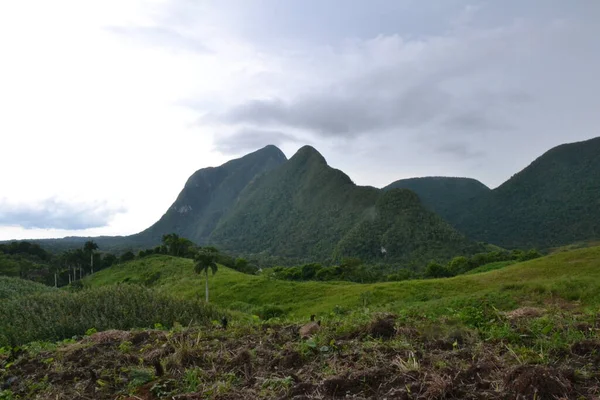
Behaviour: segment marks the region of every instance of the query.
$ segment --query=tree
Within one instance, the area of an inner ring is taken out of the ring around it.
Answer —
[[[470,269],[469,260],[469,259],[463,256],[459,256],[454,258],[449,262],[448,266],[448,270],[454,275],[458,275],[464,273]]]
[[[199,274],[204,272],[206,280],[205,283],[205,294],[206,302],[209,303],[208,269],[211,269],[213,275],[216,273],[218,268],[216,262],[217,253],[206,248],[201,250],[196,254],[195,259],[195,263],[194,268],[195,272]]]
[[[126,253],[122,254],[119,260],[120,262],[124,262],[131,261],[135,259],[135,254],[131,251],[127,251]]]
[[[118,259],[117,258],[114,254],[108,253],[103,256],[101,260],[102,262],[102,267],[105,268],[109,267],[117,263]]]
[[[84,252],[90,256],[90,269],[92,275],[94,272],[94,251],[98,249],[99,248],[97,244],[93,241],[86,241],[84,245]]]
[[[424,276],[425,275],[426,278],[441,278],[448,277],[452,276],[451,272],[444,266],[436,262],[432,262],[427,265]]]
[[[188,239],[187,238],[179,237],[179,235],[175,233],[170,233],[162,236],[162,242],[167,254],[178,257],[193,257],[195,254],[196,248],[195,244]]]

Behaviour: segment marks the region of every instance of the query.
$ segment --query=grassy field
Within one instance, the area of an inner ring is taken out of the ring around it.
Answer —
[[[241,309],[254,306],[276,305],[285,309],[291,318],[303,318],[312,313],[326,314],[338,309],[351,309],[364,306],[395,312],[417,310],[423,313],[444,314],[448,307],[453,308],[484,298],[499,309],[510,309],[522,304],[536,305],[552,300],[578,301],[583,307],[595,307],[600,305],[600,246],[558,253],[538,259],[479,274],[458,276],[453,278],[369,284],[356,284],[345,282],[295,282],[275,280],[264,276],[252,276],[243,274],[221,266],[216,275],[209,277],[211,301],[220,306]],[[116,266],[98,273],[85,281],[85,285],[94,287],[114,284],[127,281],[141,283],[146,282],[157,289],[178,297],[191,298],[203,296],[204,277],[193,273],[193,261],[165,256],[154,256]]]
[[[517,263],[517,261],[510,260],[512,261],[503,261],[495,262],[483,265],[477,268],[470,270],[465,273],[465,275],[469,275],[476,274],[493,271],[499,269],[501,269],[510,265]]]
[[[269,307],[283,307],[287,312],[286,317],[259,321],[240,313],[232,313],[226,330],[213,321],[224,313],[221,309],[203,308],[204,277],[194,274],[191,260],[156,255],[105,270],[85,279],[85,286],[92,288],[74,293],[62,291],[29,295],[0,303],[0,313],[29,311],[20,321],[22,329],[8,319],[0,329],[19,339],[19,330],[39,339],[76,336],[63,342],[35,342],[17,347],[0,348],[0,383],[9,389],[0,392],[0,399],[164,399],[330,399],[354,397],[369,399],[558,399],[599,398],[600,384],[600,247],[566,251],[515,265],[493,264],[481,269],[490,271],[444,279],[368,284],[278,281],[264,276],[248,276],[223,267],[210,280],[212,304],[257,314]],[[196,314],[203,323],[188,327],[177,324],[150,329],[127,331],[131,326],[146,327],[157,321],[181,320],[185,313]],[[309,313],[316,313],[321,321],[320,328],[308,338],[298,334]],[[98,332],[84,337],[80,336],[87,328],[98,328]],[[125,284],[137,283],[150,288]]]

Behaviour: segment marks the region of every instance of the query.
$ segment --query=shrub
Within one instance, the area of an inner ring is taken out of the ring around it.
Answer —
[[[452,276],[452,273],[446,267],[441,265],[441,264],[435,262],[431,262],[426,268],[424,276],[427,278],[439,278],[448,277]]]
[[[73,293],[62,291],[54,291],[6,300],[0,303],[0,333],[0,347],[7,345],[17,345],[38,340],[59,340],[85,334],[88,329],[93,327],[99,331],[110,329],[150,328],[159,323],[166,327],[171,327],[176,321],[183,324],[198,323],[209,323],[220,316],[216,308],[201,301],[177,299],[137,285],[118,285],[91,289]]]
[[[267,320],[273,318],[278,318],[284,316],[287,312],[282,308],[275,305],[264,305],[264,306],[256,308],[253,313],[257,315],[263,320]]]

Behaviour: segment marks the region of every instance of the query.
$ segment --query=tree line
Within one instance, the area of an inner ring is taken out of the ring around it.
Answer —
[[[421,271],[409,268],[379,264],[372,265],[366,264],[357,258],[345,258],[339,265],[329,266],[324,266],[318,263],[310,263],[292,267],[275,267],[268,269],[266,273],[277,279],[296,281],[349,281],[359,283],[370,283],[390,281],[400,281],[414,279],[426,279],[450,277],[466,273],[481,266],[492,263],[506,261],[512,261],[519,262],[541,257],[540,253],[535,249],[527,251],[518,250],[508,251],[495,251],[476,254],[470,257],[460,256],[454,258],[446,264],[433,261],[426,265]]]
[[[68,250],[55,254],[47,251],[38,244],[25,241],[14,241],[10,243],[0,244],[0,275],[13,276],[35,281],[58,287],[69,285],[76,286],[81,286],[80,280],[84,277],[114,265],[154,255],[166,255],[194,259],[196,272],[204,272],[207,276],[208,268],[216,273],[216,265],[220,264],[247,274],[256,274],[259,268],[244,258],[236,258],[221,252],[213,246],[199,247],[188,239],[173,233],[162,235],[161,244],[154,247],[140,251],[136,254],[130,250],[118,255],[102,251],[94,241],[86,241],[82,247]]]

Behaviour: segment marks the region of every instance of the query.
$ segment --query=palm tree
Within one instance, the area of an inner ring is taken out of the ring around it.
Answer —
[[[171,234],[166,234],[162,236],[162,242],[166,247],[167,245],[168,253],[171,255],[175,256],[179,256],[179,244],[180,240],[179,236],[175,233],[169,233]]]
[[[98,249],[99,248],[97,244],[93,241],[86,241],[84,245],[84,252],[90,254],[90,258],[91,274],[95,273],[94,272],[93,259],[94,261],[94,251]]]
[[[209,303],[208,269],[211,269],[213,276],[217,271],[216,256],[217,256],[216,252],[210,250],[202,249],[196,254],[195,259],[195,263],[194,268],[195,272],[199,274],[203,272],[205,273],[206,280],[205,283],[205,294],[206,302]]]

